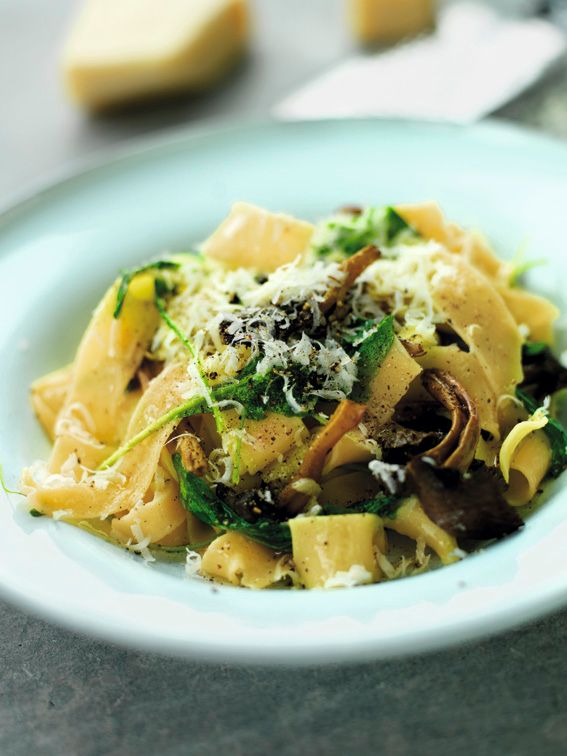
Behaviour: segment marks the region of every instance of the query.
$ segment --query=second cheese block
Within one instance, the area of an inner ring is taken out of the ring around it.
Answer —
[[[249,267],[268,272],[274,271],[283,264],[290,263],[306,251],[314,229],[312,225],[284,214],[274,213],[244,202],[238,202],[233,205],[228,216],[205,242],[202,248],[203,253],[233,268],[242,267]]]
[[[92,0],[87,0],[72,29],[63,56],[63,71],[67,88],[74,99],[92,109],[100,109],[151,96],[186,89],[203,89],[216,81],[241,54],[247,42],[248,18],[247,0]]]
[[[435,0],[349,0],[349,15],[352,28],[357,37],[364,43],[385,42],[383,43],[395,42],[405,37],[414,36],[433,26],[435,9]]]

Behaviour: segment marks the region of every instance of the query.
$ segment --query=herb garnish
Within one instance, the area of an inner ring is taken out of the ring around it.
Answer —
[[[557,477],[567,468],[567,431],[558,420],[548,415],[548,422],[542,429],[547,436],[550,444],[552,456],[551,462],[550,473],[553,477]],[[515,393],[531,416],[538,408],[538,403],[530,396],[522,390],[517,388]]]
[[[547,262],[544,258],[528,260],[525,256],[525,249],[521,247],[512,261],[512,269],[509,276],[508,282],[510,287],[516,287],[520,285],[524,274],[535,268],[546,264]]]
[[[207,525],[225,531],[231,530],[240,532],[251,539],[278,552],[289,552],[291,548],[291,533],[287,523],[272,521],[266,518],[261,518],[252,523],[247,521],[239,515],[222,500],[216,494],[206,482],[192,473],[185,470],[179,454],[174,454],[172,459],[179,479],[181,502],[186,509]]]
[[[144,265],[137,268],[127,269],[121,271],[121,278],[117,294],[115,308],[113,314],[114,319],[119,318],[128,289],[132,280],[140,274],[153,270],[176,269],[180,267],[181,263],[173,260],[158,260]]]
[[[356,402],[363,403],[368,400],[372,381],[390,350],[395,338],[393,316],[390,315],[380,321],[370,333],[363,339],[358,348],[357,379],[350,397]]]
[[[342,514],[359,514],[363,513],[374,514],[391,519],[395,517],[398,509],[404,501],[403,497],[391,496],[378,496],[372,499],[355,503],[346,507],[330,504],[323,505],[323,510],[325,514],[333,515]]]
[[[7,487],[4,476],[3,467],[0,463],[0,487],[5,493],[10,494],[25,496],[23,492],[17,490],[13,490]]]
[[[522,358],[530,358],[535,357],[541,355],[546,352],[549,348],[547,342],[537,341],[528,341],[523,344],[522,349]]]
[[[373,207],[368,208],[359,214],[349,216],[343,213],[332,216],[325,221],[318,227],[314,248],[315,253],[323,257],[334,255],[345,256],[349,257],[368,245],[374,245],[380,247],[386,247],[407,241],[413,241],[419,238],[418,232],[401,217],[394,208],[388,206],[379,208]],[[319,236],[320,242],[316,243]]]

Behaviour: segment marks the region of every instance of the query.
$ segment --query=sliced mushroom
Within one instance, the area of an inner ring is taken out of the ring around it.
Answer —
[[[351,205],[347,204],[340,207],[335,211],[338,213],[346,214],[350,215],[357,216],[362,214],[364,210],[363,207],[356,205]]]
[[[426,351],[422,344],[414,341],[404,339],[400,339],[401,343],[409,355],[413,358],[421,357],[426,354]]]
[[[417,430],[392,421],[374,430],[371,422],[367,416],[364,423],[369,430],[372,437],[378,444],[382,450],[382,459],[386,462],[404,464],[417,455],[424,452],[434,444],[439,443],[445,434],[437,427],[430,430]]]
[[[523,523],[516,510],[507,503],[503,497],[503,481],[495,470],[483,466],[473,472],[462,474],[457,470],[438,466],[427,458],[417,457],[408,464],[407,471],[415,493],[429,518],[445,531],[460,539],[478,539],[485,540],[502,537],[512,533],[522,527]]]
[[[200,476],[204,474],[207,468],[207,458],[201,446],[199,439],[195,435],[187,433],[179,437],[176,442],[176,450],[181,456],[184,468],[188,471]]]
[[[306,479],[319,482],[327,454],[346,433],[356,427],[360,422],[366,410],[366,406],[349,400],[342,400],[331,416],[328,422],[313,440],[294,478],[282,491],[279,498],[279,504],[294,513],[300,512],[305,506],[310,498],[309,494],[295,489],[293,484],[300,480]]]
[[[462,471],[468,469],[474,457],[474,453],[480,437],[480,428],[477,410],[475,405],[464,389],[452,375],[444,370],[425,370],[422,376],[422,381],[426,390],[451,413],[451,428],[442,441],[432,449],[426,452],[426,456],[432,459],[437,465]]]
[[[515,510],[503,498],[504,482],[497,471],[484,466],[472,471],[466,472],[471,464],[479,440],[480,428],[475,404],[455,378],[443,370],[427,370],[422,377],[423,384],[427,391],[451,413],[451,426],[441,442],[424,454],[411,460],[407,467],[408,483],[416,495],[429,518],[445,531],[460,539],[487,539],[500,538],[519,529],[523,523]]]
[[[419,447],[428,441],[430,442],[439,440],[440,432],[437,430],[424,431],[412,429],[392,421],[378,429],[374,437],[381,447],[387,449],[401,449],[407,447]]]
[[[356,280],[367,267],[381,257],[381,252],[377,247],[370,245],[360,250],[342,263],[339,269],[345,273],[341,286],[332,287],[327,293],[324,300],[319,305],[320,309],[323,314],[327,313],[335,306],[341,304]]]

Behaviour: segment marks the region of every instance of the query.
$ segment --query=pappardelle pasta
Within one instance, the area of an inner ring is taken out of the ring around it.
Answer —
[[[22,472],[22,483],[32,514],[64,519],[140,554],[147,560],[182,557],[189,573],[249,588],[277,586],[332,588],[379,582],[458,561],[480,544],[512,534],[524,525],[518,508],[533,501],[546,477],[560,475],[566,464],[566,432],[553,415],[550,399],[567,384],[567,373],[550,351],[556,306],[517,285],[518,267],[498,259],[481,236],[446,221],[435,204],[374,208],[345,207],[316,225],[239,202],[197,252],[175,254],[122,273],[101,300],[82,339],[73,363],[33,383],[32,406],[53,444],[49,460],[36,462]]]

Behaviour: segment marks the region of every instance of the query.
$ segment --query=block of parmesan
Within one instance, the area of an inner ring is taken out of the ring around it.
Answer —
[[[349,0],[348,7],[349,20],[354,33],[362,43],[395,42],[406,37],[414,36],[430,28],[433,24],[436,4],[435,0]]]
[[[245,49],[248,37],[247,0],[86,0],[70,32],[63,54],[62,66],[66,87],[73,99],[87,108],[96,110],[119,105],[126,102],[181,90],[199,90],[211,85],[225,73]]]
[[[238,202],[233,205],[228,216],[205,242],[202,248],[203,253],[220,261],[233,268],[240,267],[248,267],[270,272],[284,264],[292,262],[306,251],[314,229],[312,225],[284,214],[274,213],[244,202]]]

